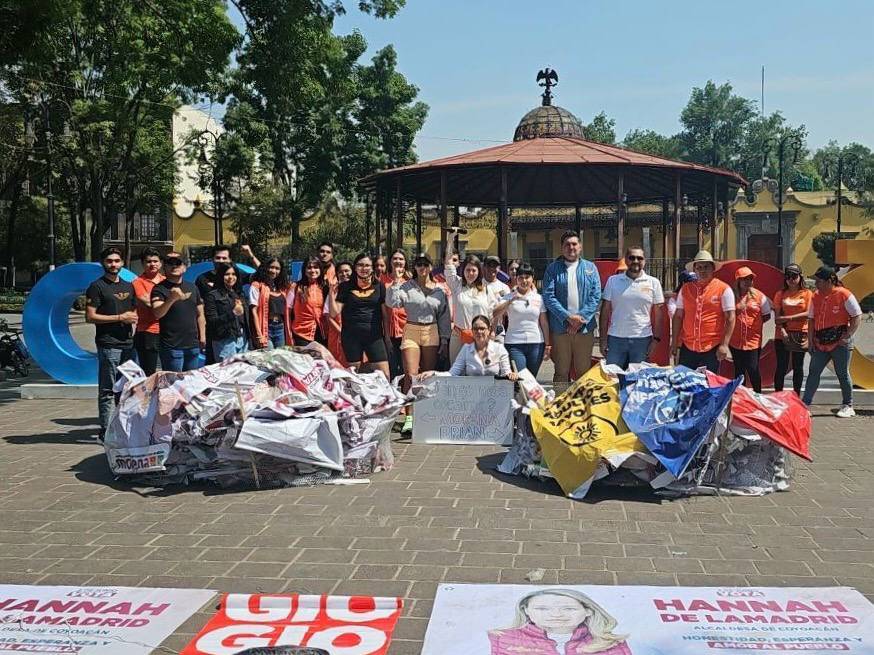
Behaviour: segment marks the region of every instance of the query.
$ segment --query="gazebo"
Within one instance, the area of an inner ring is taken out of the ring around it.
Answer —
[[[537,80],[544,88],[541,105],[528,112],[518,124],[512,143],[382,171],[360,180],[366,201],[368,226],[374,226],[376,248],[401,247],[406,209],[415,207],[417,249],[421,250],[422,205],[436,206],[440,222],[440,251],[444,252],[449,228],[449,208],[453,207],[456,226],[459,206],[495,209],[498,255],[503,261],[509,256],[510,208],[552,208],[575,209],[572,220],[569,213],[566,226],[584,234],[592,208],[611,208],[620,255],[623,251],[629,205],[660,207],[662,222],[662,253],[666,259],[680,260],[680,224],[689,205],[697,206],[698,246],[704,243],[704,223],[709,225],[711,247],[719,257],[720,249],[713,246],[727,243],[727,220],[723,217],[729,201],[747,181],[741,176],[728,170],[664,158],[587,140],[584,126],[571,112],[552,104],[552,88],[559,78],[548,68],[538,73]],[[722,217],[724,234],[719,244],[717,227]]]

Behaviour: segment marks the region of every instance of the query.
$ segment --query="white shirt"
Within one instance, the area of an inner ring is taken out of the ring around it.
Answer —
[[[493,282],[487,282],[486,285],[491,292],[497,297],[499,298],[510,292],[509,286],[500,280],[496,278]]]
[[[470,330],[472,321],[478,314],[491,318],[493,311],[498,299],[485,284],[482,291],[474,287],[462,285],[462,279],[457,275],[456,267],[450,264],[445,266],[444,274],[451,292],[452,312],[454,325],[461,329]]]
[[[505,336],[504,342],[508,344],[520,344],[543,343],[545,339],[539,323],[540,315],[546,312],[542,297],[533,289],[524,294],[524,299],[515,299],[511,301],[506,310],[508,321],[508,326]],[[500,301],[505,302],[515,297],[515,293],[511,292],[504,295]]]
[[[566,646],[573,637],[573,633],[561,633],[547,632],[547,638],[555,642],[557,652],[563,655],[566,651]]]
[[[664,294],[659,280],[643,272],[634,280],[624,272],[609,277],[604,289],[603,299],[611,303],[611,316],[608,335],[621,338],[643,338],[652,336],[651,310],[653,306],[664,303]]]
[[[579,315],[579,296],[577,275],[577,271],[579,264],[579,260],[572,262],[565,261],[568,279],[568,292],[567,309],[570,315]]]
[[[504,346],[496,341],[489,341],[486,359],[490,362],[486,364],[478,355],[475,343],[464,344],[447,374],[453,376],[507,376],[511,371],[509,355]]]

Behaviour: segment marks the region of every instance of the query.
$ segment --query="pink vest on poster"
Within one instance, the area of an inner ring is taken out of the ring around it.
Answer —
[[[489,637],[491,644],[491,655],[583,655],[584,651],[579,649],[592,642],[592,637],[585,625],[578,627],[562,653],[557,650],[556,642],[548,638],[546,631],[530,623],[523,627],[489,631]],[[624,641],[604,650],[598,651],[599,655],[632,655],[631,651]]]

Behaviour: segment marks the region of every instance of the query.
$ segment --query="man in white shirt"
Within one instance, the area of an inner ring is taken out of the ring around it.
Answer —
[[[626,369],[630,363],[639,363],[648,359],[660,337],[662,317],[661,306],[664,302],[664,295],[660,281],[644,272],[645,256],[642,247],[634,246],[627,249],[625,255],[626,271],[609,277],[604,289],[600,317],[600,348],[606,359],[607,364],[614,364]]]
[[[510,292],[509,286],[497,277],[500,269],[500,260],[497,256],[489,255],[484,259],[483,274],[483,278],[487,287],[496,297],[500,298]]]

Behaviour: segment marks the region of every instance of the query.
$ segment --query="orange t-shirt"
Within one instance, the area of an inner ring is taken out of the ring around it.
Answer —
[[[297,291],[295,295],[291,331],[301,337],[310,340],[315,340],[317,328],[321,323],[325,302],[325,298],[322,288],[318,285],[309,285],[305,295],[304,290],[304,284],[298,284]]]
[[[738,299],[736,306],[736,320],[730,343],[732,347],[742,350],[755,350],[761,347],[763,327],[763,315],[770,312],[770,304],[767,298],[760,290],[753,288],[751,297]]]
[[[140,302],[136,302],[136,309],[138,316],[136,328],[136,332],[145,332],[155,334],[160,334],[159,321],[150,307],[144,307]],[[147,278],[140,274],[132,283],[135,294],[138,298],[144,296],[150,298],[153,287],[158,283],[162,282],[165,278],[162,274],[158,273],[152,278]]]
[[[386,304],[384,306],[389,315],[389,332],[388,336],[392,338],[402,338],[407,319],[407,314],[404,308],[393,308]],[[380,277],[380,281],[383,283],[387,290],[393,283],[393,279],[387,274]]]
[[[779,339],[782,335],[782,330],[789,331],[807,331],[808,325],[808,313],[813,294],[809,289],[803,288],[795,292],[779,290],[775,296],[774,304],[776,308],[779,308],[780,316],[787,316],[803,314],[803,317],[792,319],[781,326],[778,326],[775,332]]]
[[[725,312],[735,310],[734,295],[730,287],[720,280],[713,278],[703,286],[700,282],[687,282],[680,290],[677,308],[683,309],[682,340],[687,349],[696,352],[706,352],[715,348],[722,342],[725,324]]]

